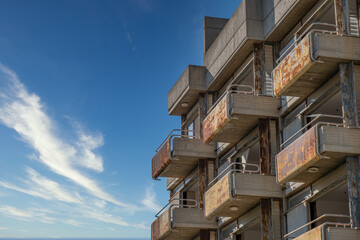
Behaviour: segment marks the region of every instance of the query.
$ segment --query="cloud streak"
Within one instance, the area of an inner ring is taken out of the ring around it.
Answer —
[[[83,174],[75,168],[80,159],[87,159],[83,165],[88,168],[99,171],[103,171],[102,164],[102,158],[95,154],[93,150],[102,144],[102,138],[96,137],[82,133],[77,145],[74,146],[60,138],[55,134],[56,130],[54,124],[45,111],[39,96],[28,92],[26,88],[20,81],[15,73],[5,66],[0,63],[0,78],[8,83],[6,87],[0,93],[0,121],[6,126],[15,130],[24,142],[28,143],[38,154],[38,159],[50,169],[57,174],[62,176],[81,186],[94,196],[122,207],[130,209],[136,209],[136,206],[117,200],[113,196],[101,189],[97,182]],[[49,185],[53,184],[54,188],[54,183],[48,182]],[[40,179],[43,181],[47,179]]]
[[[26,182],[27,184],[26,188],[19,187],[9,183],[0,181],[0,186],[9,189],[27,194],[35,197],[39,197],[48,200],[54,200],[71,203],[75,203],[79,204],[82,203],[82,199],[78,193],[73,194],[61,188],[61,186],[56,182],[42,176],[34,170],[30,168],[27,169],[28,176],[30,180]]]
[[[53,224],[56,220],[57,219],[47,216],[44,212],[40,211],[36,211],[24,210],[20,209],[10,206],[3,206],[1,207],[0,208],[0,214],[11,217],[21,220],[25,221],[29,221],[36,220],[44,223]]]
[[[146,194],[144,199],[142,200],[142,204],[148,209],[154,212],[158,212],[161,208],[161,206],[157,204],[156,196],[153,187],[152,183],[146,190]]]

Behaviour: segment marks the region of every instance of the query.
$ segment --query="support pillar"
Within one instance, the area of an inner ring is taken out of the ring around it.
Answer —
[[[202,141],[204,139],[203,128],[203,122],[205,118],[206,112],[206,106],[205,95],[204,93],[200,93],[199,96],[199,103],[198,114],[200,123],[199,126],[199,137]]]
[[[199,194],[199,200],[198,204],[199,208],[203,209],[204,207],[204,195],[207,189],[208,180],[208,176],[207,171],[208,173],[207,164],[207,160],[204,160],[202,159],[198,161],[198,180],[199,186],[198,190]]]
[[[262,43],[256,43],[254,44],[253,55],[253,59],[254,57],[253,63],[254,81],[254,85],[255,95],[259,95],[263,94],[264,89],[263,91],[265,80],[265,57],[264,44]]]
[[[200,240],[210,240],[210,231],[208,230],[200,230]]]
[[[270,122],[270,118],[266,119],[259,119],[259,134],[260,156],[260,174],[265,175],[270,175],[272,170],[271,168],[272,164],[271,149],[271,139]],[[273,232],[272,213],[272,199],[261,199],[260,205],[261,209],[261,240],[273,240],[273,236],[274,236]]]
[[[353,63],[346,64],[342,62],[339,66],[340,74],[341,88],[343,111],[343,115],[344,119],[345,127],[359,127],[358,117],[358,113],[356,103],[357,96],[355,90],[356,81],[360,81],[360,79],[355,79],[354,74],[354,67]],[[346,160],[347,178],[348,188],[349,208],[350,216],[352,219],[352,228],[360,228],[360,155],[355,157],[347,157]]]
[[[271,138],[270,123],[270,119],[259,119],[259,131],[260,161],[260,174],[264,175],[267,174],[271,174],[272,170],[271,165],[272,167],[271,146]]]
[[[354,78],[353,63],[346,64],[344,63],[340,63],[339,65],[340,77],[341,86],[342,102],[343,114],[344,122],[347,127],[356,126],[358,126],[358,116],[356,106],[356,102],[355,85]]]
[[[360,228],[360,156],[355,156],[357,157],[347,157],[346,162],[347,169],[348,185],[349,204],[350,216],[352,219],[352,228]]]
[[[349,5],[348,0],[334,0],[335,16],[335,18],[337,29],[338,34],[342,35],[346,35],[350,34],[350,26],[349,9]]]

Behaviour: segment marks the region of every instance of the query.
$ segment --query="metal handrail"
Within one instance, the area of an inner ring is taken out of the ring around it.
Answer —
[[[344,120],[342,116],[333,115],[321,114],[315,114],[306,116],[311,118],[316,117],[308,123],[298,131],[289,138],[279,146],[281,147],[279,148],[283,149],[284,145],[287,143],[300,133],[305,129],[312,124],[317,120],[320,118],[326,117],[329,118],[335,118]],[[338,124],[329,122],[322,122],[325,124],[333,124],[337,126],[341,125],[342,124]]]
[[[197,207],[198,203],[197,200],[193,199],[174,198],[170,199],[166,205],[154,216],[157,218],[158,218],[160,214],[166,207],[170,205],[170,207],[169,209],[171,210],[173,206],[188,207],[193,208]],[[174,201],[183,201],[192,202],[196,203],[194,205],[182,204],[170,204]]]
[[[341,226],[345,227],[347,226],[351,226],[352,222],[352,218],[350,216],[341,214],[323,214],[323,215],[319,217],[296,229],[285,235],[284,234],[284,238],[297,238],[295,237],[291,237],[289,236],[308,226],[324,218],[332,217],[333,218],[337,217],[338,218],[347,218],[351,221],[348,223],[344,223],[330,222],[326,222],[322,224],[322,226],[326,225],[330,225]]]
[[[318,12],[320,10],[326,5],[328,4],[330,0],[327,0],[323,2],[313,14],[309,17],[308,18],[303,24],[300,28],[299,26],[299,28],[294,35],[295,36],[307,25]],[[317,23],[316,21],[315,23]]]
[[[289,51],[291,51],[293,46],[297,44],[302,38],[304,35],[308,34],[312,27],[316,25],[320,25],[324,26],[335,27],[336,30],[335,31],[331,31],[318,29],[312,29],[314,30],[310,33],[315,32],[328,33],[332,34],[336,34],[337,32],[338,27],[336,25],[327,23],[316,22],[314,23],[313,23],[297,38],[296,39],[280,57],[276,60],[276,64],[280,64],[278,63],[287,55]],[[298,32],[297,32],[294,35],[295,37]]]
[[[253,94],[255,92],[253,87],[252,86],[237,84],[231,84],[217,100],[209,109],[208,112],[209,114],[218,104],[228,93],[248,94]],[[235,88],[242,87],[249,88],[252,90],[250,91],[242,91],[230,89],[234,87],[237,87]]]
[[[228,170],[233,166],[236,165],[241,165],[244,169],[244,165],[249,166],[257,167],[257,169],[255,170],[236,169],[232,169],[235,170],[232,172],[250,173],[248,174],[259,173],[260,171],[260,166],[257,164],[247,163],[233,162],[227,167],[211,181],[208,185],[209,186],[211,186],[215,181],[219,179],[220,175],[221,176]]]
[[[183,135],[182,132],[186,132],[188,133],[190,132],[195,133],[195,131],[191,130],[185,130],[177,129],[173,129],[162,142],[155,151],[156,152],[160,149],[167,140],[175,136],[186,137],[195,137],[193,136],[187,135]],[[178,134],[171,134],[176,131],[180,131],[181,134],[180,135]]]

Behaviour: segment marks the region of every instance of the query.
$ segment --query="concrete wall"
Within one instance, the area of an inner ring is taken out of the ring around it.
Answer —
[[[206,16],[204,19],[204,27],[203,31],[204,35],[203,37],[204,41],[204,55],[206,52],[210,47],[216,39],[228,21],[229,19],[222,18],[210,17]]]

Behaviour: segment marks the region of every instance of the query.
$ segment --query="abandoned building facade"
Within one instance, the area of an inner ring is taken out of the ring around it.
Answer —
[[[152,160],[152,175],[153,179],[166,178],[169,202],[156,216],[151,228],[151,240],[280,240],[285,239],[308,240],[349,240],[360,239],[360,55],[359,17],[360,0],[243,0],[230,19],[204,17],[204,66],[189,65],[168,94],[168,114],[181,117],[181,125],[170,133],[156,151]]]

